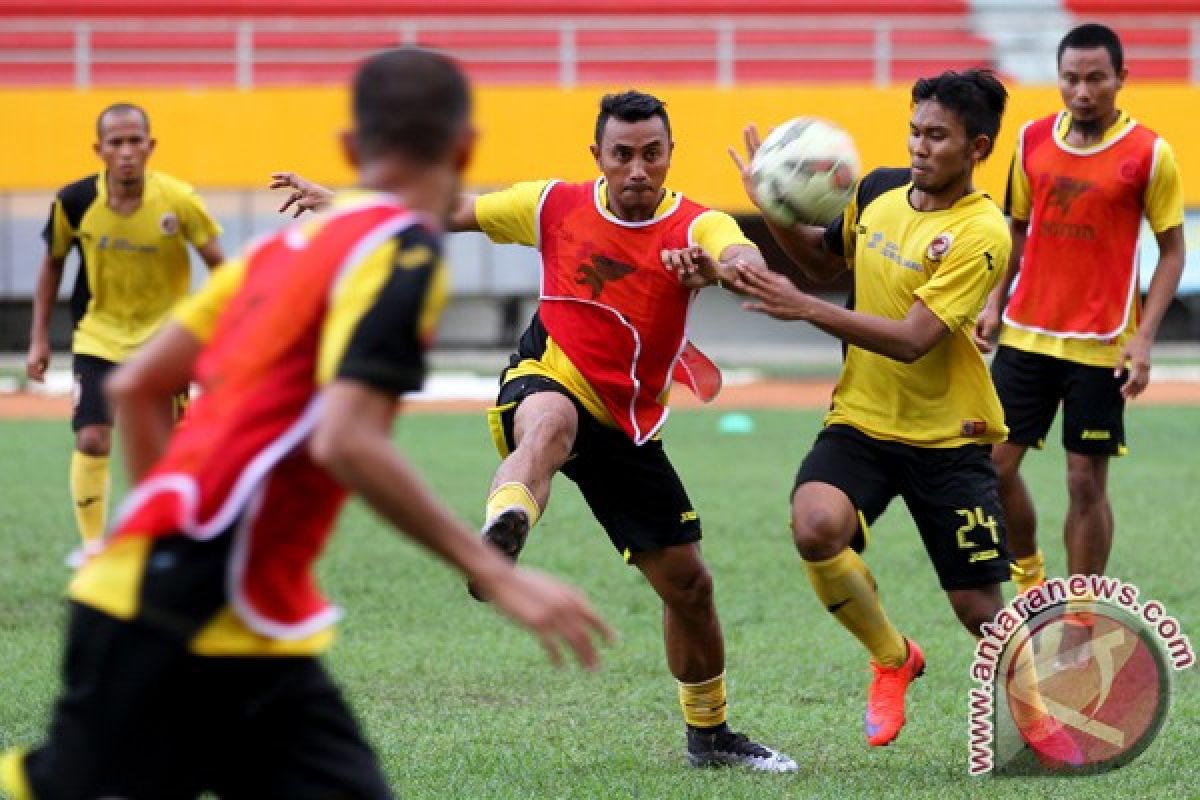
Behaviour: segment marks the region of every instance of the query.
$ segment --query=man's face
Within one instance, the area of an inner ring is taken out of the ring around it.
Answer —
[[[659,202],[670,163],[671,152],[673,147],[662,119],[657,116],[634,122],[626,122],[614,117],[607,119],[599,145],[593,144],[591,148],[597,166],[605,177],[612,210],[621,218],[646,219],[652,217]]]
[[[1063,51],[1058,70],[1058,83],[1063,103],[1074,119],[1083,122],[1103,123],[1110,119],[1116,108],[1116,96],[1123,84],[1125,72],[1117,73],[1106,48],[1100,47],[1082,49],[1068,47]]]
[[[103,161],[109,175],[119,183],[137,184],[143,180],[146,163],[155,146],[155,140],[150,137],[143,116],[135,111],[109,112],[101,119],[101,138],[94,146],[96,153]]]
[[[968,178],[974,166],[974,147],[957,113],[945,108],[933,98],[919,102],[915,107],[910,122],[908,145],[914,185],[917,189],[935,195],[950,189],[958,182]]]

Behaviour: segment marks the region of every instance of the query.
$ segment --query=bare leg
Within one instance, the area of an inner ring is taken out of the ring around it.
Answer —
[[[498,468],[492,482],[491,490],[510,482],[521,483],[528,489],[543,511],[548,503],[552,478],[569,457],[576,435],[578,424],[577,410],[569,399],[555,392],[540,392],[524,399],[518,407],[514,423],[516,447]]]
[[[724,671],[725,663],[723,635],[714,601],[713,581],[701,557],[698,544],[693,543],[640,554],[633,561],[663,601],[663,625],[668,667],[677,680],[687,683],[696,683],[716,677]]]
[[[1025,445],[998,443],[993,446],[993,461],[999,481],[999,495],[1005,518],[1008,545],[1014,557],[1021,558],[1032,556],[1037,552],[1037,522],[1036,511],[1027,487],[1020,475],[1019,468],[1027,450]]]
[[[1003,607],[1003,598],[999,584],[993,584],[985,587],[947,591],[947,597],[958,618],[968,632],[977,638],[982,635],[982,624],[991,622]]]
[[[1113,542],[1113,520],[1111,506],[1107,493],[1108,456],[1067,452],[1068,509],[1064,527],[1064,540],[1067,552],[1068,571],[1072,574],[1104,574]]]

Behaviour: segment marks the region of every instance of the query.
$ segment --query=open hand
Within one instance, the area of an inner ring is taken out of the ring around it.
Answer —
[[[552,578],[532,570],[517,568],[504,570],[479,584],[480,594],[505,614],[537,636],[553,664],[559,666],[563,662],[560,650],[564,646],[573,652],[580,664],[589,669],[598,667],[599,657],[593,639],[598,636],[610,643],[616,640],[615,633],[592,608],[581,594]]]
[[[292,217],[298,217],[306,211],[319,211],[328,207],[332,201],[334,192],[293,172],[276,172],[271,175],[270,189],[291,189],[288,197],[278,210],[282,214],[294,205],[295,211]]]
[[[756,124],[750,123],[743,130],[744,147],[746,152],[744,160],[735,147],[729,146],[728,151],[740,175],[744,189],[748,197],[755,206],[761,208],[752,176],[751,167],[754,157],[761,145],[761,140]]]

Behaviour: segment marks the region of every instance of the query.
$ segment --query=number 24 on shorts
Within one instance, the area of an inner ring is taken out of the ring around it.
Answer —
[[[997,523],[994,517],[987,515],[982,508],[977,506],[973,509],[956,509],[955,513],[964,518],[964,522],[956,531],[957,542],[960,549],[975,549],[984,545],[979,542],[968,539],[968,534],[980,527],[990,531],[991,545],[999,545],[999,536]],[[998,557],[998,551],[994,547],[972,554],[970,560],[974,562]]]

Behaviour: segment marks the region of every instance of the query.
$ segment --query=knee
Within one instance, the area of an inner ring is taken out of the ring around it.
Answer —
[[[953,600],[953,606],[956,614],[961,623],[968,632],[977,637],[982,635],[982,629],[984,624],[992,622],[1002,606],[999,601],[987,596],[969,596]]]
[[[841,519],[827,508],[820,506],[793,509],[792,528],[793,540],[796,548],[802,558],[808,561],[819,561],[831,558],[843,549],[848,541],[847,537],[841,535],[843,526]]]
[[[1010,485],[1019,478],[1019,468],[1022,458],[1023,452],[1016,448],[1003,445],[994,445],[992,455],[993,466],[1002,489]]]
[[[576,426],[573,419],[565,414],[547,413],[542,415],[521,434],[518,446],[522,448],[531,448],[539,452],[551,454],[563,462],[569,456],[573,447],[576,434]]]
[[[85,455],[96,457],[109,456],[111,445],[111,430],[104,426],[86,426],[76,433],[76,449]]]
[[[1104,484],[1097,472],[1090,463],[1075,464],[1068,464],[1067,477],[1067,487],[1069,500],[1074,504],[1090,504],[1101,501],[1104,496]]]
[[[672,580],[670,605],[676,609],[697,613],[713,608],[714,592],[714,583],[710,573],[703,564],[698,564],[691,569],[678,575]]]

